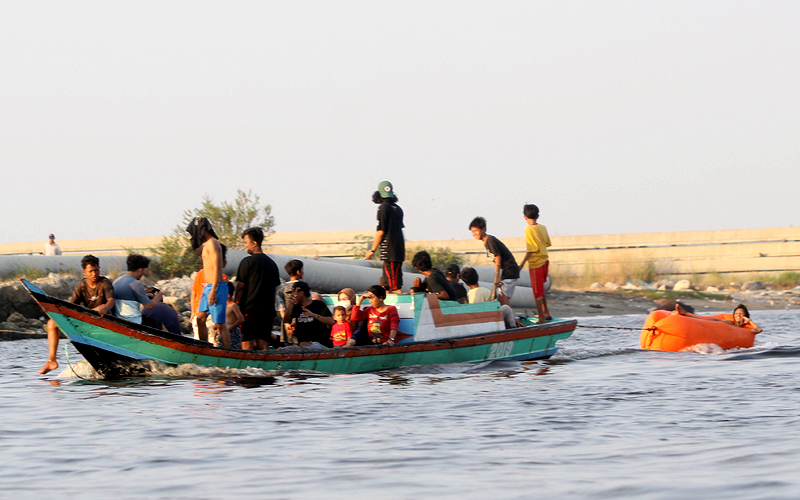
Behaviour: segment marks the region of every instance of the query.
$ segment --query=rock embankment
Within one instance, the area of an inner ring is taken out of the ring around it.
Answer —
[[[42,310],[19,281],[0,282],[0,331],[13,332],[43,332],[43,326],[46,318]],[[181,316],[182,328],[186,331],[191,331],[190,322],[190,298],[193,279],[189,277],[183,277],[170,280],[162,280],[153,285],[161,289],[164,296],[164,302],[175,308]],[[70,298],[75,287],[81,279],[71,275],[64,275],[51,273],[46,277],[31,282],[48,294],[66,300]]]

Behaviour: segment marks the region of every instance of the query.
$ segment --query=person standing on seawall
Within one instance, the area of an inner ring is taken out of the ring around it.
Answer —
[[[404,226],[403,221],[403,210],[396,204],[398,200],[394,193],[392,184],[388,181],[382,181],[372,198],[374,203],[379,204],[377,215],[377,227],[374,239],[370,249],[365,256],[366,261],[370,259],[380,247],[380,259],[383,263],[383,271],[382,284],[390,293],[402,293],[402,264],[405,259],[405,244],[402,230]]]
[[[43,253],[43,255],[47,256],[51,256],[62,255],[61,247],[56,243],[55,244],[55,239],[54,234],[49,234],[49,241],[45,243]]]

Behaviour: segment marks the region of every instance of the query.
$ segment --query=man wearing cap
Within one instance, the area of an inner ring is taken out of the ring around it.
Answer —
[[[222,247],[209,220],[204,217],[195,217],[186,228],[190,236],[192,250],[196,251],[202,247],[201,251],[205,281],[197,313],[198,336],[201,341],[209,341],[216,344],[216,334],[209,340],[206,319],[209,313],[215,325],[220,334],[223,347],[230,348],[230,335],[226,325],[226,312],[228,293],[228,284],[222,277],[223,261]]]
[[[402,264],[405,259],[405,246],[403,232],[403,210],[396,204],[398,200],[394,193],[392,184],[388,181],[384,181],[379,184],[378,189],[373,195],[373,202],[379,205],[377,216],[377,228],[374,239],[370,249],[365,256],[366,261],[370,259],[380,247],[380,259],[383,263],[383,272],[382,285],[392,293],[402,293]]]
[[[62,253],[60,246],[54,241],[55,239],[54,234],[49,234],[49,242],[45,243],[44,248],[43,255],[48,256],[52,256],[61,255]]]

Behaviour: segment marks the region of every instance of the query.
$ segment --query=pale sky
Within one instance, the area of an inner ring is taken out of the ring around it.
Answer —
[[[1,0],[0,5],[0,156],[5,193],[0,199],[0,242],[44,241],[51,231],[58,240],[166,235],[206,193],[217,201],[233,200],[237,187],[254,192],[273,207],[277,231],[374,230],[376,206],[370,200],[380,181],[390,179],[406,214],[406,239],[469,238],[468,223],[476,214],[488,218],[489,232],[504,237],[523,236],[522,204],[537,203],[551,235],[568,235],[796,226],[800,183],[800,2],[750,1],[621,1],[481,2],[470,1],[180,2],[46,2]]]

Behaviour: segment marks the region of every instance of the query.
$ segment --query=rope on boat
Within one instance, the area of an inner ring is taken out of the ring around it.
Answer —
[[[576,325],[577,328],[607,329],[623,330],[632,331],[639,331],[646,330],[654,333],[657,329],[656,327],[642,328],[619,327],[609,326],[585,325]]]
[[[80,376],[76,371],[71,363],[69,359],[68,350],[68,346],[65,342],[64,348],[65,346],[65,354],[66,360],[70,368],[75,376],[80,379],[85,380],[89,380],[85,378]]]

